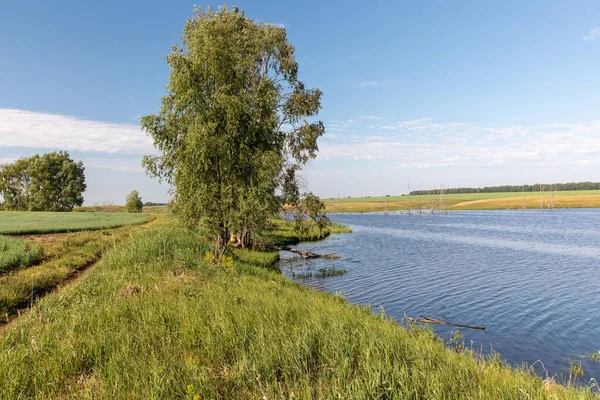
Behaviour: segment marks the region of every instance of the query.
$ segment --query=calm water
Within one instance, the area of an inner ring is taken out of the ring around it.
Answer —
[[[304,283],[317,289],[341,293],[351,302],[370,305],[377,310],[381,304],[386,313],[399,320],[406,316],[424,315],[453,322],[487,327],[486,331],[461,329],[467,346],[482,347],[487,353],[492,348],[513,365],[541,360],[550,374],[568,374],[569,361],[600,350],[600,209],[583,210],[559,210],[555,212],[527,211],[505,211],[455,212],[445,215],[358,214],[336,215],[333,219],[353,227],[353,234],[333,235],[325,241],[301,244],[296,247],[322,253],[338,253],[340,260],[317,260],[314,265],[303,267],[304,271],[327,266],[347,269],[347,275],[322,279],[305,279]],[[600,362],[583,359],[585,378],[600,380]],[[454,328],[434,325],[435,333],[447,340]],[[289,276],[290,270],[282,267],[283,272]]]

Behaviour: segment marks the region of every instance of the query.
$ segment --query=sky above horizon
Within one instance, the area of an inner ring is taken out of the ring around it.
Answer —
[[[596,1],[466,1],[392,2],[380,1],[282,2],[270,0],[232,2],[254,19],[283,26],[296,50],[300,79],[309,87],[319,87],[324,93],[320,118],[325,123],[326,133],[319,141],[319,155],[305,170],[306,188],[323,197],[401,194],[411,189],[584,181],[600,181],[600,3]],[[141,156],[155,152],[151,140],[139,129],[139,116],[157,112],[170,73],[163,58],[178,41],[186,19],[192,16],[193,2],[176,0],[159,2],[110,0],[99,2],[60,0],[53,2],[4,2],[0,16],[0,164],[17,158],[60,149],[68,150],[74,159],[85,161],[88,189],[84,195],[86,204],[123,203],[127,193],[137,188],[144,201],[163,202],[168,199],[167,187],[146,176],[141,166]]]

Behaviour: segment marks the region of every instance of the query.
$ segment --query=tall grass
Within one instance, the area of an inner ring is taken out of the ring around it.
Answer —
[[[234,267],[220,267],[202,261],[211,247],[190,232],[171,225],[148,229],[108,251],[100,264],[77,283],[41,300],[32,311],[7,330],[0,342],[0,398],[154,398],[275,399],[279,398],[314,399],[342,398],[353,399],[529,399],[564,399],[595,398],[589,389],[569,389],[541,379],[527,371],[506,368],[497,358],[481,360],[468,352],[459,353],[445,348],[430,331],[403,328],[384,316],[372,314],[368,308],[350,304],[340,297],[307,289],[252,263],[249,253],[238,256]],[[265,261],[269,254],[255,256]]]
[[[333,233],[351,233],[352,231],[349,227],[335,222],[331,222],[320,231],[315,222],[309,220],[304,222],[306,230],[302,232],[295,231],[293,222],[281,219],[272,219],[270,227],[259,240],[280,246],[287,245],[292,245],[304,241],[316,241],[327,237]]]
[[[81,269],[98,260],[102,253],[124,239],[128,238],[135,232],[146,227],[137,225],[108,230],[83,232],[70,234],[56,235],[51,242],[44,244],[43,253],[43,260],[38,259],[39,264],[25,268],[15,270],[0,276],[0,318],[14,314],[19,308],[23,308],[39,297],[55,287]],[[29,243],[30,248],[40,249],[40,245]]]
[[[40,262],[43,256],[43,250],[42,246],[4,236],[0,236],[0,274],[4,273],[13,269],[25,267]]]

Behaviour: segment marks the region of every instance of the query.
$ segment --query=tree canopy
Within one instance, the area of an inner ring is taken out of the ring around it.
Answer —
[[[125,211],[129,213],[141,213],[144,205],[140,196],[137,190],[132,190],[134,191],[130,192],[126,198]]]
[[[251,244],[251,234],[262,231],[269,217],[278,211],[284,202],[293,203],[299,199],[297,172],[310,159],[315,157],[318,150],[317,139],[325,132],[322,122],[308,120],[319,112],[322,93],[319,89],[307,89],[298,78],[298,65],[295,60],[293,47],[287,40],[285,29],[253,20],[236,8],[222,7],[218,11],[195,9],[195,15],[185,25],[181,45],[174,47],[166,59],[171,71],[167,91],[158,114],[141,117],[142,126],[153,139],[160,156],[145,156],[144,165],[149,173],[171,183],[174,193],[174,214],[192,226],[200,226],[215,239],[219,251],[223,250],[232,235],[238,238],[243,246]]]
[[[32,211],[70,211],[76,206],[83,205],[83,198],[82,194],[86,188],[83,163],[73,161],[70,157],[68,152],[59,151],[41,155],[37,154],[28,158],[22,158],[13,163],[0,166],[0,193],[4,200],[4,206],[5,210]]]

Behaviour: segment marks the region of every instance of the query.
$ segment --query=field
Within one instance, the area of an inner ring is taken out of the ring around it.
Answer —
[[[540,208],[540,203],[544,209],[553,202],[555,208],[587,208],[600,207],[600,191],[592,190],[588,191],[558,191],[554,193],[554,199],[549,191],[544,193],[534,192],[517,193],[513,192],[458,194],[447,194],[443,196],[444,206],[451,210],[480,210],[503,209],[517,209],[522,208],[524,202],[526,208]],[[340,199],[325,199],[327,212],[356,212],[385,211],[387,202],[387,210],[409,210],[428,209],[439,204],[440,195],[423,196],[399,196]]]
[[[305,288],[258,264],[272,262],[276,253],[247,251],[233,254],[234,262],[226,267],[212,264],[204,257],[211,247],[194,233],[161,221],[107,251],[101,263],[78,281],[41,300],[26,314],[5,330],[0,342],[0,398],[232,398],[243,399],[266,398],[443,398],[572,399],[595,398],[590,389],[559,386],[551,379],[544,380],[525,370],[508,369],[497,356],[485,359],[468,350],[457,351],[446,348],[430,331],[415,327],[403,328],[383,315],[375,315],[366,307],[351,305],[341,297]]]
[[[53,212],[32,212],[2,211],[0,214],[0,235],[17,235],[70,232],[85,230],[109,229],[127,225],[141,224],[148,220],[148,214],[129,214],[120,212],[112,213],[72,212],[67,213]]]
[[[35,261],[34,265],[24,268],[0,271],[0,318],[7,318],[15,313],[20,309],[26,307],[34,301],[70,278],[74,277],[77,272],[90,266],[99,259],[104,252],[136,232],[145,229],[147,225],[136,225],[109,229],[71,233],[31,236],[17,242],[32,249],[40,249],[39,257]],[[6,238],[0,236],[0,240]],[[24,267],[28,265],[20,265]]]

